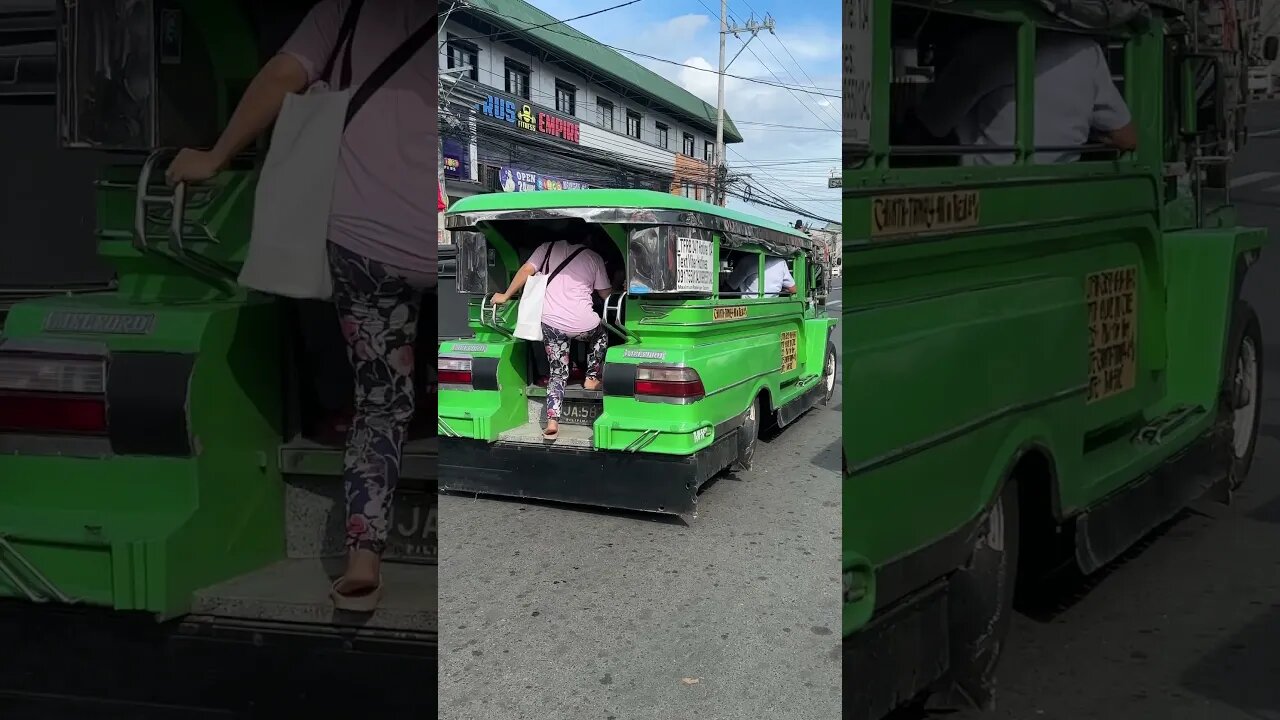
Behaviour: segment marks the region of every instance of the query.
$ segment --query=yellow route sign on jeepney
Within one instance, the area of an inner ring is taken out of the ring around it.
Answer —
[[[1085,288],[1089,327],[1089,377],[1087,401],[1091,403],[1133,389],[1136,379],[1137,290],[1137,265],[1105,270],[1087,275]]]
[[[871,237],[879,237],[968,228],[978,225],[981,205],[979,192],[975,190],[952,191],[879,196],[872,198],[871,219]]]

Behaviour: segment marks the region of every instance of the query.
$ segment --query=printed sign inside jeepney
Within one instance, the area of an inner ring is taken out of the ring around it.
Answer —
[[[875,237],[959,229],[974,227],[979,223],[981,204],[979,191],[953,191],[902,195],[880,196],[872,199],[871,235]]]
[[[785,373],[794,370],[797,365],[797,331],[785,331],[781,333],[781,352],[782,364],[781,371]]]
[[[872,91],[872,47],[873,29],[872,0],[844,0],[843,53],[843,123],[843,142],[847,144],[865,145],[870,143]]]
[[[1085,287],[1089,327],[1089,376],[1087,402],[1095,402],[1132,389],[1136,381],[1136,359],[1138,282],[1136,265],[1106,270],[1088,275]]]
[[[715,274],[713,264],[713,245],[711,241],[690,237],[676,237],[676,273],[677,277],[676,292],[713,293]]]
[[[748,310],[746,306],[733,306],[731,307],[717,307],[713,309],[713,321],[719,322],[724,321],[732,321],[747,318]]]

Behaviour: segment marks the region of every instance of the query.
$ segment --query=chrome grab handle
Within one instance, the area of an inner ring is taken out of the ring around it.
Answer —
[[[170,195],[154,195],[149,192],[153,171],[160,160],[169,156],[176,156],[177,150],[173,148],[158,148],[150,153],[145,161],[139,174],[136,193],[134,227],[134,248],[144,251],[148,249],[148,243],[146,238],[147,208],[150,203],[162,203],[171,207],[169,230],[169,245],[174,254],[185,255],[182,235],[185,222],[186,183],[178,183]]]
[[[480,309],[480,317],[479,321],[482,326],[491,329],[508,337],[512,337],[513,333],[504,327],[499,322],[498,315],[499,305],[490,302],[491,295],[483,295]]]
[[[622,313],[628,293],[624,292],[609,295],[605,300],[602,323],[607,329],[622,338],[627,338],[628,334],[622,319]]]

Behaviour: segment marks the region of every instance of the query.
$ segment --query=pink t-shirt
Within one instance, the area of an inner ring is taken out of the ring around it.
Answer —
[[[545,293],[542,322],[549,326],[571,335],[578,335],[591,331],[601,323],[601,319],[593,309],[592,295],[594,290],[606,290],[612,287],[607,275],[605,265],[601,257],[591,249],[583,249],[549,284]],[[545,243],[534,252],[528,261],[540,270],[550,247],[549,261],[545,264],[549,275],[571,254],[580,248],[563,241],[553,243]]]
[[[347,128],[341,150],[330,219],[330,241],[378,262],[436,276],[436,212],[430,202],[430,190],[436,186],[437,139],[430,132],[437,106],[437,77],[434,39],[369,99]],[[437,13],[435,0],[365,0],[353,39],[351,91],[355,90],[391,52]],[[312,84],[325,78],[318,78],[334,48],[350,0],[320,0],[281,50],[301,61]],[[335,88],[341,80],[342,56],[338,58],[329,81]]]

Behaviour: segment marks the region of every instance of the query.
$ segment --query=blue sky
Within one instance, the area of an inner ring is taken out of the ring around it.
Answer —
[[[731,173],[751,173],[754,185],[767,189],[825,218],[839,219],[839,190],[827,189],[827,174],[840,165],[840,99],[807,93],[803,89],[838,96],[841,85],[841,49],[840,4],[835,0],[729,0],[729,15],[741,26],[753,13],[758,21],[768,12],[777,23],[776,34],[761,33],[728,69],[728,74],[792,86],[790,90],[730,77],[726,79],[726,107],[745,139],[727,152]],[[569,24],[603,43],[714,71],[718,60],[719,0],[642,0],[632,5]],[[714,105],[716,100],[717,74],[630,56]],[[619,4],[626,0],[527,0],[557,18],[573,17]],[[797,215],[731,199],[730,206],[785,222],[797,220]],[[726,61],[739,51],[743,41],[729,36],[726,48]],[[795,126],[806,129],[771,127],[779,125]]]

